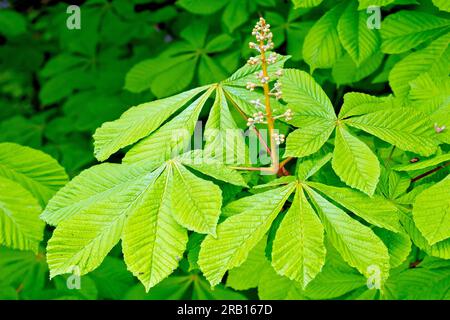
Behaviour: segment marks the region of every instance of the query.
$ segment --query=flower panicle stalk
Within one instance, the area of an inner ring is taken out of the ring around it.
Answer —
[[[271,78],[268,72],[269,65],[275,64],[280,57],[274,52],[269,51],[274,48],[273,35],[270,29],[270,26],[262,16],[252,30],[252,34],[255,38],[257,42],[249,42],[249,47],[258,52],[258,56],[249,58],[247,62],[250,65],[260,65],[261,69],[255,73],[256,78],[255,81],[250,81],[246,83],[246,88],[252,92],[258,87],[262,87],[264,94],[264,99],[263,103],[260,99],[251,100],[250,102],[258,112],[247,118],[247,126],[253,127],[257,124],[266,124],[268,129],[270,150],[271,168],[259,168],[263,171],[267,171],[277,173],[280,167],[278,152],[278,146],[285,142],[285,136],[275,132],[274,125],[275,120],[283,118],[287,121],[291,120],[294,114],[291,109],[287,109],[283,114],[278,115],[274,115],[271,106],[271,98],[278,100],[282,98],[282,92],[281,83],[277,81],[270,87]],[[283,70],[279,68],[274,74],[275,78],[283,76]],[[252,170],[257,168],[238,168]]]

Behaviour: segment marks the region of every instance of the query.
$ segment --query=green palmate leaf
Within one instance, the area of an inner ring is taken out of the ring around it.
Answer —
[[[194,21],[191,23],[186,25],[184,29],[181,31],[180,35],[182,39],[186,40],[188,44],[193,46],[199,48],[205,45],[207,40],[208,26],[202,21]]]
[[[229,35],[225,34],[223,34],[214,38],[207,44],[205,49],[210,53],[219,52],[227,49],[231,46],[234,41],[234,38]]]
[[[0,176],[0,244],[16,249],[25,250],[32,250],[37,252],[39,244],[43,237],[44,224],[38,217],[41,209],[37,201],[30,192],[25,189],[18,183]]]
[[[330,299],[339,297],[351,291],[366,285],[366,279],[356,270],[350,267],[339,257],[333,248],[330,248],[332,253],[328,252],[325,266],[317,276],[308,286],[305,291],[305,293],[309,298],[316,299]]]
[[[70,218],[81,211],[89,208],[117,193],[120,193],[148,173],[141,169],[137,168],[128,168],[124,166],[116,164],[105,163],[100,165],[94,166],[84,171],[73,179],[56,194],[49,202],[43,213],[41,214],[41,218],[51,225],[57,225],[61,222]]]
[[[192,273],[172,276],[164,280],[146,293],[142,285],[136,285],[130,290],[128,292],[125,297],[126,300],[177,300],[181,299],[196,300],[246,300],[245,296],[226,288],[222,285],[217,286],[216,288],[212,289],[206,280],[198,274]]]
[[[55,193],[59,189],[67,182],[67,176],[63,168],[52,158],[43,152],[26,147],[11,143],[0,143],[0,176],[16,182],[31,193],[39,202],[43,207],[47,202]]]
[[[122,299],[125,293],[135,282],[133,276],[127,270],[126,265],[122,259],[109,256],[107,256],[99,268],[95,270],[89,275],[94,281],[99,293],[99,297],[104,297],[108,299]]]
[[[296,22],[292,21],[289,23],[289,27],[285,31],[284,22],[283,18],[283,23],[280,25],[278,27],[281,32],[286,31],[287,52],[292,55],[292,60],[298,61],[299,60],[303,60],[302,54],[303,50],[304,40],[311,27],[314,25],[315,21],[307,21]],[[300,10],[298,11],[292,11],[290,18],[293,20],[297,18],[295,14],[300,14]],[[275,39],[280,38],[277,35]],[[275,31],[275,28],[272,30]]]
[[[243,24],[248,19],[249,15],[249,11],[251,11],[250,4],[251,6],[252,2],[240,0],[228,0],[229,3],[224,11],[222,19],[224,23],[228,28],[229,32],[233,32],[236,28]]]
[[[441,127],[443,126],[450,127],[450,95],[448,94],[450,91],[450,80],[446,74],[436,75],[429,72],[428,73],[422,74],[414,80],[410,82],[410,91],[409,98],[412,102],[412,106],[418,110],[428,114],[433,122],[437,126]],[[441,142],[450,143],[450,130],[445,130],[439,133],[438,138]]]
[[[288,106],[294,110],[294,119],[291,121],[294,125],[302,127],[289,135],[287,139],[287,146],[285,156],[303,157],[318,151],[327,140],[333,131],[335,126],[334,122],[336,118],[332,104],[326,94],[310,75],[305,72],[291,69],[286,69],[281,80],[283,91],[283,99],[289,103]]]
[[[357,2],[352,1],[347,7],[339,20],[338,27],[338,32],[342,45],[349,54],[357,66],[359,66],[370,57],[378,50],[380,43],[380,38],[376,29],[369,29],[367,26],[368,15],[363,11],[357,11]]]
[[[297,176],[300,181],[304,181],[311,177],[332,159],[332,153],[324,150],[318,153],[304,158],[298,161],[296,171]]]
[[[355,214],[368,222],[381,228],[384,228],[396,232],[401,230],[397,208],[390,202],[382,197],[377,195],[370,197],[360,192],[348,188],[344,188],[329,186],[320,183],[312,182],[308,182],[309,186],[320,191],[328,197],[335,201]]]
[[[236,163],[245,163],[246,159],[247,149],[242,132],[238,127],[231,114],[222,88],[218,86],[216,93],[215,101],[209,115],[208,120],[205,126],[205,132],[204,134],[206,142],[204,148],[206,153],[229,164]]]
[[[325,266],[322,272],[318,275],[314,281],[312,281],[305,292],[308,297],[312,299],[330,299],[339,297],[356,289],[362,287],[367,283],[363,276],[353,269],[352,272],[346,271],[334,270],[333,268]]]
[[[300,283],[279,275],[272,267],[270,267],[263,270],[258,288],[258,295],[261,300],[306,300],[308,299],[303,291]]]
[[[151,88],[153,93],[158,97],[164,97],[179,92],[186,87],[191,82],[194,75],[196,63],[198,58],[193,52],[195,49],[191,44],[184,42],[179,42],[172,46],[171,50],[167,50],[157,58],[145,60],[137,64],[127,73],[125,81],[125,89],[134,93],[138,93]],[[172,81],[166,81],[171,77],[178,80],[176,82]],[[179,53],[179,55],[173,56],[175,53]]]
[[[413,208],[413,215],[414,221],[417,227],[428,241],[430,245],[446,239],[450,237],[450,199],[449,195],[450,185],[450,176],[448,176],[438,183],[422,192],[417,196]]]
[[[378,7],[385,6],[394,2],[396,0],[359,0],[359,5],[358,9],[361,10],[361,9],[365,9],[372,6]]]
[[[311,197],[314,204],[324,225],[327,236],[332,244],[348,264],[356,269],[367,277],[371,277],[374,268],[379,272],[381,284],[387,279],[389,271],[389,256],[387,248],[379,238],[374,234],[372,230],[353,219],[340,209],[329,202],[317,193],[308,187],[306,190]]]
[[[296,182],[298,180],[293,176],[282,176],[282,177],[272,180],[269,182],[264,184],[260,184],[252,187],[254,188],[253,189],[257,190],[259,189],[263,189],[273,187],[277,187],[282,185],[286,185],[292,182]],[[225,210],[225,215],[227,212],[227,210]],[[233,214],[235,213],[230,213]]]
[[[448,289],[450,282],[448,261],[427,256],[417,262],[420,262],[413,268],[408,268],[396,273],[389,282],[389,292],[386,298],[393,299],[435,300],[448,299]]]
[[[339,85],[348,84],[352,84],[362,80],[370,75],[376,71],[379,67],[383,61],[384,54],[378,51],[368,58],[358,67],[348,53],[344,54],[341,58],[337,60],[333,67],[332,71],[332,75],[335,82]]]
[[[390,257],[390,265],[391,269],[399,266],[406,260],[408,256],[411,251],[411,241],[409,237],[406,233],[400,232],[394,232],[382,229],[375,228],[374,231],[376,235],[382,239],[388,250]]]
[[[229,210],[237,212],[218,226],[217,231],[217,238],[208,235],[201,246],[199,257],[199,265],[206,278],[213,286],[218,284],[227,270],[241,265],[246,259],[250,250],[259,242],[268,230],[287,199],[294,189],[294,184],[261,193],[235,201],[228,205]]]
[[[281,82],[283,90],[283,100],[289,103],[289,105],[293,107],[296,112],[299,108],[299,113],[303,116],[308,115],[312,117],[317,117],[332,120],[336,119],[333,106],[327,95],[319,85],[315,82],[314,78],[307,73],[303,71],[292,69],[285,69],[283,77],[281,78]]]
[[[179,56],[167,58],[167,68],[163,70],[158,67],[157,71],[161,71],[152,79],[151,88],[152,92],[158,97],[165,97],[181,91],[189,85],[194,77],[195,73],[195,69],[198,61],[198,57],[191,53],[187,53]],[[172,80],[176,78],[176,82]]]
[[[48,270],[44,254],[30,251],[20,251],[1,246],[0,249],[0,267],[2,271],[0,278],[0,284],[5,284],[13,286],[15,293],[17,288],[21,289],[16,293],[20,293],[22,299],[37,297],[38,294],[44,289],[48,275]]]
[[[69,53],[65,52],[63,53],[57,54],[51,57],[46,63],[40,71],[40,74],[45,77],[49,77],[53,76],[70,69],[73,67],[79,66],[85,63],[86,58],[82,56],[76,56]]]
[[[13,37],[17,36],[26,32],[27,26],[27,20],[19,13],[12,10],[8,10],[4,8],[0,12],[0,33],[9,37]]]
[[[419,170],[431,167],[450,160],[450,154],[444,154],[437,156],[430,159],[424,160],[414,163],[409,163],[405,165],[398,165],[393,167],[394,170],[399,171],[410,171]]]
[[[375,72],[376,75],[374,77],[371,81],[372,84],[377,84],[381,83],[388,82],[389,73],[395,64],[405,57],[403,53],[398,55],[388,55],[383,65],[378,71],[379,72]]]
[[[443,11],[450,12],[450,3],[448,1],[444,0],[432,0],[433,4],[439,8],[439,9]]]
[[[401,174],[397,172],[391,170],[387,170],[382,167],[382,174],[380,178],[380,182],[379,186],[380,190],[386,198],[391,199],[395,199],[404,194],[405,194],[411,183],[410,177],[405,174]]]
[[[429,244],[427,239],[424,237],[416,226],[413,220],[412,214],[405,209],[402,209],[400,217],[402,224],[413,242],[417,246],[431,256],[440,258],[445,259],[450,259],[450,239],[444,240],[432,245]]]
[[[52,280],[55,286],[57,294],[60,296],[62,296],[61,299],[74,300],[94,300],[99,299],[98,290],[94,281],[90,276],[83,276],[79,278],[79,284],[80,289],[72,290],[74,289],[69,289],[68,283],[70,283],[71,279],[73,284],[74,282],[69,275],[60,276]]]
[[[436,150],[437,144],[435,138],[436,134],[428,117],[424,114],[417,112],[410,108],[398,108],[394,110],[383,110],[371,113],[358,117],[351,118],[344,121],[349,125],[365,131],[404,150],[414,152],[426,156],[433,154]]]
[[[321,4],[323,0],[292,0],[293,3],[295,8],[308,8],[317,6]]]
[[[77,196],[71,199],[72,204],[60,210],[64,213],[76,207],[81,207],[79,211],[73,214],[68,218],[60,222],[48,244],[47,250],[48,254],[47,259],[50,269],[51,277],[61,274],[74,272],[82,274],[86,274],[99,266],[104,258],[120,239],[126,218],[132,214],[148,209],[145,201],[145,196],[154,183],[156,179],[161,173],[163,167],[156,171],[139,177],[130,183],[123,183],[112,189],[114,192],[107,192],[97,193],[81,201]],[[112,171],[110,166],[98,166],[95,171],[89,173],[98,185],[111,188],[111,184],[118,181],[111,181],[110,176]],[[128,169],[120,165],[116,165],[116,178],[122,179],[130,174]],[[60,193],[63,198],[66,192],[63,188]],[[74,185],[83,181],[78,180]],[[82,196],[86,197],[86,193]]]
[[[266,1],[266,0],[229,0],[223,13],[222,20],[229,32],[232,32],[238,27],[248,20],[249,16],[256,10],[258,5],[266,7],[271,7],[275,6],[275,1],[271,0]]]
[[[284,275],[293,280],[300,282],[304,289],[312,279],[313,280],[320,271],[325,261],[324,230],[321,222],[308,202],[302,189],[298,187],[292,204],[289,210],[283,219],[278,229],[273,243],[272,254],[272,264],[274,268],[280,275]]]
[[[433,75],[428,72],[421,75],[412,81],[410,83],[411,90],[409,96],[410,100],[417,103],[417,107],[427,113],[435,112],[435,109],[442,107],[449,103],[449,97],[448,93],[450,90],[450,79],[443,75]],[[421,105],[425,103],[425,106]]]
[[[199,93],[205,90],[208,87],[200,87],[171,97],[146,103],[133,107],[128,110],[117,120],[111,122],[107,122],[97,129],[94,135],[94,152],[97,159],[101,161],[106,160],[110,155],[124,147],[133,143],[147,136],[154,131],[169,117],[178,110]]]
[[[339,125],[336,131],[335,146],[332,162],[332,166],[334,170],[341,179],[344,182],[350,186],[358,189],[371,196],[375,191],[380,175],[380,166],[377,158],[367,145],[354,136],[345,128]]]
[[[270,264],[267,260],[265,254],[265,250],[267,241],[267,237],[264,237],[249,253],[247,259],[238,267],[231,269],[228,274],[226,285],[236,290],[246,290],[252,288],[256,288],[259,284],[261,280],[261,272],[266,269],[271,268]]]
[[[406,300],[448,300],[450,296],[448,292],[448,288],[450,284],[449,268],[438,268],[434,269],[422,268],[418,268],[408,269],[403,272],[393,281],[397,290],[397,299]]]
[[[217,82],[224,79],[228,76],[228,73],[224,67],[220,64],[219,64],[217,60],[213,59],[206,54],[201,56],[198,69],[199,84],[208,84]]]
[[[447,19],[443,19],[427,13],[418,11],[402,11],[389,15],[383,22],[380,30],[382,39],[383,40],[381,48],[383,52],[392,54],[405,52],[429,40],[434,38],[450,26],[450,21]]]
[[[425,184],[421,184],[414,187],[411,191],[406,193],[395,199],[398,204],[405,205],[410,205],[412,206],[418,194],[419,194],[426,189],[431,186],[431,183],[427,183]],[[406,176],[403,177],[408,177],[409,182],[411,186],[411,179],[410,177],[406,175]]]
[[[176,269],[185,249],[188,238],[187,231],[176,222],[172,215],[170,206],[171,178],[171,170],[164,172],[148,190],[142,200],[145,204],[142,209],[135,212],[129,217],[125,225],[123,235],[123,247],[124,257],[129,270],[140,279],[148,291],[152,287],[170,274]]]
[[[173,164],[173,182],[175,187],[172,191],[172,202],[173,212],[175,220],[183,226],[198,233],[208,233],[214,236],[216,235],[216,226],[219,218],[222,199],[220,188],[211,182],[199,178],[181,165]]]
[[[206,236],[206,235],[202,234],[194,233],[189,237],[189,240],[187,244],[187,261],[189,265],[189,271],[199,270],[198,261],[198,257],[200,249],[201,242],[203,241]]]
[[[133,163],[147,164],[150,166],[157,166],[164,161],[181,152],[190,143],[190,139],[194,130],[197,119],[206,101],[214,89],[213,86],[190,105],[182,112],[169,122],[162,126],[148,137],[142,140],[131,149],[126,155],[123,162],[129,164]]]
[[[299,157],[307,156],[316,152],[323,146],[335,129],[335,122],[332,120],[318,118],[310,122],[310,125],[296,130],[289,134],[286,144],[286,150],[284,156]]]
[[[333,66],[342,53],[342,47],[340,43],[337,28],[339,19],[344,9],[344,4],[339,4],[326,13],[315,23],[306,36],[303,48],[303,59],[309,64],[311,69],[311,73],[317,68],[329,68]]]
[[[443,75],[447,76],[450,66],[449,58],[450,54],[449,42],[450,40],[450,33],[447,33],[434,41],[425,48],[410,54],[395,65],[392,69],[389,75],[389,83],[396,96],[400,98],[406,98],[410,90],[410,82],[414,80],[422,74],[428,72],[429,72],[435,75]]]
[[[344,95],[344,102],[338,116],[339,119],[342,119],[353,116],[361,115],[385,109],[393,108],[393,100],[389,97],[385,98],[381,97],[377,97],[362,93],[355,92],[351,92]]]
[[[228,86],[238,86],[245,87],[248,81],[255,82],[255,73],[261,70],[261,64],[257,64],[253,65],[246,64],[235,72],[227,79],[221,83]],[[275,63],[269,65],[267,71],[271,79],[274,80],[278,78],[275,74],[276,71],[283,68],[284,63],[291,57],[289,56],[284,56],[275,53],[276,57]],[[267,52],[266,54],[272,54]]]
[[[216,288],[211,288],[210,284],[202,277],[196,275],[193,283],[192,300],[246,300],[247,298],[243,295],[239,293],[226,288],[222,285],[218,285]]]
[[[247,115],[252,116],[256,113],[261,110],[249,101],[260,99],[259,100],[264,102],[264,95],[257,91],[250,91],[244,87],[232,86],[222,86],[223,90],[228,100],[238,111],[240,110]],[[285,112],[286,106],[282,104],[277,100],[273,97],[270,98],[270,103],[273,113],[281,114]]]
[[[234,170],[227,167],[224,163],[219,160],[214,159],[206,157],[206,153],[200,150],[193,150],[195,151],[185,153],[176,159],[182,163],[182,164],[216,179],[222,181],[239,186],[247,187],[247,185],[241,174]]]
[[[206,0],[178,0],[176,4],[187,10],[190,12],[197,14],[211,14],[221,9],[228,1],[229,0],[219,0],[211,2],[212,1]]]
[[[155,59],[150,59],[144,60],[138,63],[131,68],[127,74],[125,80],[125,84],[124,88],[131,92],[137,93],[142,92],[151,88],[152,81],[155,76],[155,69],[161,66],[162,60],[157,58]]]
[[[177,160],[170,160],[152,173],[142,167],[112,164],[104,164],[95,166],[76,177],[53,198],[42,215],[43,219],[57,227],[48,245],[48,261],[52,277],[60,274],[72,272],[88,273],[97,267],[122,236],[125,259],[129,268],[143,283],[148,290],[170,274],[177,266],[185,250],[187,239],[187,232],[182,226],[201,232],[214,234],[221,207],[221,190],[211,182],[199,178],[190,172]]]

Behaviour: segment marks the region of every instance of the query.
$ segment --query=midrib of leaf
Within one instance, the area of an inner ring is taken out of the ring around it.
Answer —
[[[305,227],[304,229],[305,223],[305,215],[303,214],[299,214],[299,221],[301,226],[302,226],[299,230],[300,241],[304,247],[305,231]],[[296,187],[296,191],[294,195],[297,199],[299,208],[298,208],[301,212],[302,201],[301,203],[302,199],[300,197],[299,192],[304,192],[300,185]],[[300,255],[300,259],[296,260],[300,262],[303,270],[302,271],[302,276],[304,280],[305,278],[305,257],[306,255],[304,253],[305,249],[303,246],[303,254]]]
[[[179,163],[175,162],[173,162],[173,165],[177,171],[184,185],[186,190],[190,190],[189,187],[189,185],[186,181],[183,175],[179,169],[178,167]],[[187,194],[191,200],[191,202],[197,210],[197,212],[201,212],[201,210],[198,206],[197,202],[192,197],[190,192],[187,192]],[[201,219],[203,227],[204,226],[208,226],[208,222],[206,221],[204,216],[201,214],[199,215],[198,215]]]
[[[10,180],[14,180],[16,182],[26,189],[28,188],[22,184],[24,184],[25,183],[21,183],[20,180],[25,180],[29,185],[36,186],[40,193],[44,190],[45,190],[45,194],[53,194],[54,192],[55,191],[36,180],[30,177],[23,173],[17,171],[3,164],[0,164],[0,176],[4,176],[6,178]],[[2,171],[5,172],[9,173],[9,175],[2,174]],[[16,178],[20,176],[20,179]],[[11,179],[11,177],[15,178]]]
[[[122,183],[116,184],[112,187],[101,192],[75,202],[62,208],[58,208],[58,210],[51,212],[53,213],[62,210],[67,211],[67,209],[75,208],[80,207],[85,207],[96,202],[97,200],[105,198],[119,190],[126,188],[128,186],[135,184],[140,179],[144,180],[147,178],[152,176],[154,172],[144,172],[144,173],[135,178],[131,180],[123,181]],[[76,214],[76,212],[68,216],[67,219]],[[80,210],[76,211],[80,213]],[[43,214],[46,212],[44,210]],[[164,167],[165,165],[161,166]]]
[[[362,172],[360,165],[360,163],[355,156],[350,147],[347,140],[342,136],[342,139],[341,139],[345,148],[347,155],[350,156],[357,167],[358,169],[358,175],[361,171]],[[371,189],[371,186],[368,184],[366,179],[364,179],[364,185],[366,190]],[[347,130],[340,126],[336,129],[339,130]],[[351,167],[347,167],[347,171],[349,168]]]
[[[14,226],[15,226],[17,231],[24,240],[26,242],[30,244],[33,242],[25,236],[27,235],[22,231],[20,226],[14,218],[14,213],[9,210],[0,202],[0,211],[4,212],[5,213],[5,217],[9,218],[9,219]]]
[[[267,220],[261,220],[260,222],[255,229],[259,229],[263,224],[271,224],[281,209],[280,207],[285,203],[294,189],[296,185],[296,183],[295,182],[288,185],[284,188],[288,189],[285,196],[284,196],[278,204],[272,211],[269,216]],[[244,239],[240,242],[244,243],[254,235],[251,233],[247,233],[245,237],[244,237],[240,239]],[[227,265],[229,266],[229,261],[233,259],[235,257],[231,256],[230,256],[227,261]],[[246,211],[242,212],[243,213]]]
[[[404,38],[404,37],[413,35],[417,38],[420,38],[420,35],[423,33],[428,33],[428,32],[441,29],[444,30],[448,29],[448,26],[437,26],[435,27],[423,30],[411,32],[412,33],[407,33],[397,36],[391,37],[393,38],[389,38],[389,40],[393,40],[400,38],[398,39]],[[442,34],[444,33],[443,31]]]
[[[160,218],[161,210],[161,206],[163,202],[163,200],[166,194],[169,183],[172,173],[172,166],[168,165],[166,169],[167,170],[167,174],[166,181],[165,183],[163,192],[161,193],[161,197],[159,202],[158,213],[158,217],[159,218],[155,219],[154,228],[155,232],[153,234],[151,249],[152,254],[151,255],[151,260],[152,262],[149,273],[149,278],[152,279],[153,277],[153,263],[155,260],[155,252],[156,240],[158,233]],[[161,177],[157,177],[153,180],[156,182],[156,180]]]
[[[311,200],[316,208],[322,221],[327,224],[330,228],[334,229],[334,232],[335,236],[339,238],[342,245],[344,246],[347,253],[353,257],[353,260],[357,260],[353,254],[351,253],[353,252],[352,248],[348,246],[348,244],[340,233],[335,230],[333,223],[330,222],[327,216],[323,212],[321,208],[312,196],[315,191],[312,190],[309,186],[305,185],[304,187],[306,191],[310,196]],[[361,247],[360,247],[360,249],[366,249]],[[362,253],[365,250],[361,250]],[[345,212],[342,213],[346,214]],[[331,201],[330,204],[332,204]],[[355,267],[357,266],[352,266]]]
[[[396,135],[396,134],[401,136],[405,135],[407,136],[411,136],[415,139],[423,139],[425,134],[424,127],[416,128],[419,129],[423,129],[419,131],[415,130],[404,131],[401,129],[405,129],[404,126],[400,129],[397,129],[395,126],[403,124],[402,119],[398,118],[394,120],[396,120],[391,126],[387,126],[387,122],[392,119],[385,118],[381,123],[377,119],[378,123],[374,124],[371,118],[372,123],[368,123],[360,122],[359,117],[352,117],[347,119],[343,120],[343,122],[355,128],[360,129],[369,133],[373,129],[383,130],[386,135],[392,137]],[[404,112],[408,112],[408,108],[403,108]],[[431,139],[431,136],[425,136],[426,138]],[[384,112],[382,110],[376,112]],[[364,114],[361,118],[365,117]],[[407,151],[413,151],[412,149]],[[382,140],[386,139],[380,138]]]
[[[157,170],[149,174],[145,175],[142,179],[143,180],[155,174],[155,176],[150,183],[146,185],[144,189],[141,190],[122,212],[115,217],[108,225],[105,229],[100,230],[96,237],[94,237],[86,244],[82,250],[77,253],[70,259],[64,265],[70,264],[70,262],[77,261],[80,256],[84,255],[85,251],[89,250],[92,254],[91,247],[95,241],[108,231],[114,226],[115,226],[117,221],[123,219],[123,223],[125,222],[126,214],[132,206],[137,205],[142,197],[145,193],[161,174],[165,167],[164,165]],[[51,277],[52,278],[60,273],[52,274]],[[123,224],[122,229],[121,234],[123,231]]]

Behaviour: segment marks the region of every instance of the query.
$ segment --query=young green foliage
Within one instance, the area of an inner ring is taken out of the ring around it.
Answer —
[[[0,9],[0,246],[0,299],[291,299],[447,299],[450,286],[449,154],[450,148],[449,1],[370,0],[332,1],[201,0],[157,1],[92,0],[82,3],[82,29],[67,30],[65,4],[47,4],[44,11],[31,5],[21,14],[15,6]],[[251,21],[262,14],[253,30],[249,47],[257,53],[249,59],[248,45]],[[81,289],[69,289],[67,284],[80,275]],[[63,166],[72,178],[69,183]]]

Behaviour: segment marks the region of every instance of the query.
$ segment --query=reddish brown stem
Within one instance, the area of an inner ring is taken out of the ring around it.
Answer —
[[[252,128],[254,131],[259,140],[266,150],[268,153],[270,157],[271,154],[271,150],[263,138],[259,130],[254,126],[252,126]],[[247,116],[231,98],[226,92],[225,93],[231,102],[231,103],[233,106],[239,113],[246,122],[248,118]]]
[[[285,165],[293,159],[295,159],[292,157],[288,157],[280,163],[278,173],[279,176],[286,176],[290,175],[289,171],[287,169],[286,171]]]
[[[411,179],[412,184],[413,183],[436,172],[450,165],[450,162],[448,162],[444,164],[431,170],[417,176]]]

